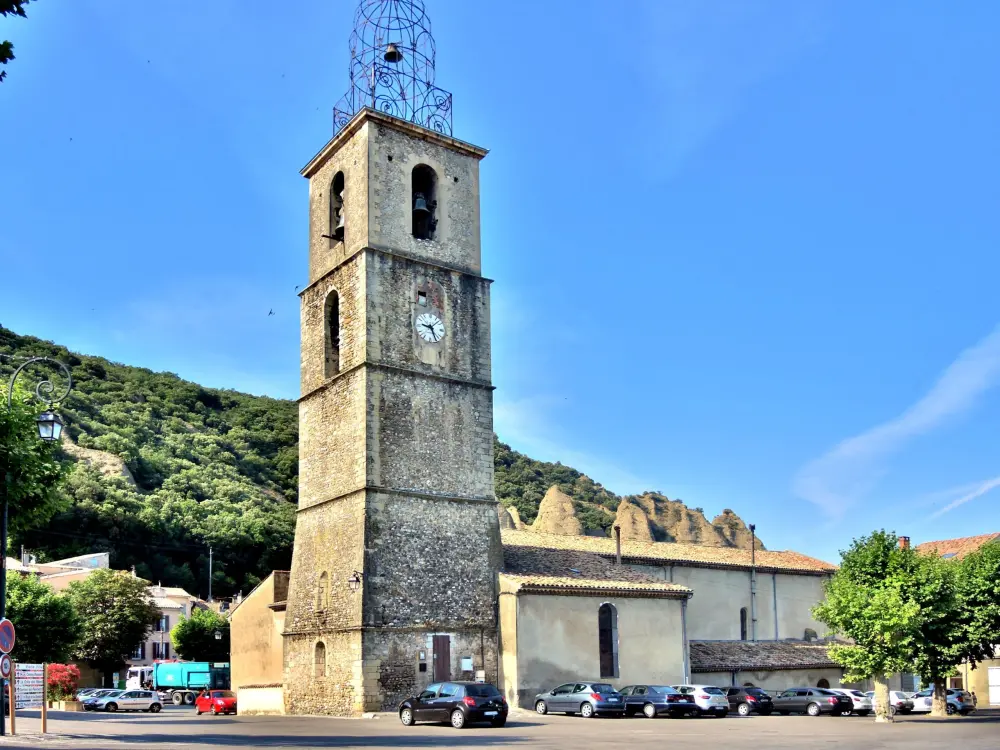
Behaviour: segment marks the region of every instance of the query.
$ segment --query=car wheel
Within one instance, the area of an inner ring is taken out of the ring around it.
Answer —
[[[195,695],[192,693],[185,693],[183,696],[184,703],[190,705],[194,704],[195,700]]]
[[[197,716],[201,716],[203,712],[200,710],[196,710],[196,712]]]
[[[215,706],[213,706],[212,709],[212,715],[214,716],[218,716],[219,714],[218,708]]]
[[[117,712],[118,708],[117,704],[113,702],[106,703],[105,710],[108,712]]]
[[[655,718],[657,714],[657,711],[655,706],[651,704],[646,704],[643,708],[643,714],[648,718]]]
[[[951,703],[947,703],[946,706],[946,712],[948,716],[953,715],[957,712],[955,708]]]
[[[820,706],[816,703],[810,703],[806,709],[806,713],[810,716],[814,717],[820,715]]]
[[[412,726],[414,723],[414,719],[412,711],[410,708],[403,708],[399,714],[401,723],[405,726]]]
[[[890,716],[895,716],[898,710],[896,706],[892,705],[889,708],[889,712]]]
[[[171,700],[174,705],[181,705],[183,702],[183,696],[180,692],[176,692],[171,695]]]
[[[547,714],[548,710],[547,705],[543,700],[536,701],[535,709],[538,714],[543,715]]]
[[[580,713],[583,718],[591,718],[594,714],[594,707],[589,703],[582,703],[580,709]]]
[[[502,719],[491,721],[491,726],[495,728],[500,728],[504,727],[506,723],[506,718]]]
[[[751,708],[748,703],[743,702],[738,705],[737,709],[737,713],[741,716],[748,716],[751,712]]]
[[[860,710],[857,712],[858,716],[864,717],[868,715],[869,715],[870,711],[868,710]]]
[[[465,714],[460,710],[456,710],[451,713],[451,725],[457,729],[461,729],[465,726],[466,722]]]

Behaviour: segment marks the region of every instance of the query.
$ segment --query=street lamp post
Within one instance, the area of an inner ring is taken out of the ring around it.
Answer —
[[[56,442],[60,440],[64,423],[53,410],[53,406],[67,396],[72,389],[72,376],[68,367],[60,361],[47,357],[19,357],[14,355],[0,354],[0,359],[12,360],[20,363],[11,376],[8,387],[6,408],[9,413],[13,406],[13,393],[16,380],[30,365],[41,363],[54,365],[63,371],[67,381],[65,392],[57,394],[56,386],[47,379],[42,380],[35,386],[35,396],[49,407],[36,420],[39,438],[48,442]],[[0,491],[3,497],[3,508],[0,520],[0,620],[6,616],[6,573],[8,517],[8,473],[4,472],[3,480],[0,484]],[[0,737],[4,734],[3,714],[5,713],[6,691],[0,690]]]

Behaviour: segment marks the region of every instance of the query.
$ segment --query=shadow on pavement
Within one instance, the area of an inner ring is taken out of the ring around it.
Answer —
[[[525,738],[503,737],[504,729],[498,729],[495,736],[474,735],[466,731],[452,730],[454,735],[384,736],[368,736],[364,735],[338,736],[327,735],[321,736],[269,735],[256,734],[252,736],[220,735],[199,735],[195,742],[190,738],[180,738],[175,734],[148,734],[103,736],[66,734],[54,735],[60,739],[75,741],[74,750],[107,750],[108,745],[101,742],[115,742],[123,745],[176,744],[190,743],[199,745],[218,746],[288,747],[299,748],[324,747],[428,747],[491,746],[526,742]]]

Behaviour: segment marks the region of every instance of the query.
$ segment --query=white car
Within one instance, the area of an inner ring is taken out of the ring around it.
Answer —
[[[894,716],[897,712],[903,714],[907,714],[913,711],[915,702],[906,693],[899,691],[889,691],[890,705],[890,713]],[[872,703],[872,708],[874,711],[875,703],[874,691],[869,691],[863,694],[870,699]]]
[[[127,691],[119,691],[115,694],[102,697],[96,700],[93,705],[93,710],[110,712],[125,711],[142,711],[156,713],[162,710],[162,705],[156,692],[143,690],[129,690]]]
[[[854,713],[860,716],[867,716],[873,709],[873,700],[865,694],[858,690],[854,689],[840,689],[830,688],[832,692],[839,693],[847,696],[852,699],[853,708],[851,712],[846,712],[845,715],[850,715],[850,713]]]
[[[716,686],[702,685],[673,685],[672,687],[683,695],[693,695],[698,715],[713,715],[721,718],[727,715],[729,711],[729,704],[726,691]]]

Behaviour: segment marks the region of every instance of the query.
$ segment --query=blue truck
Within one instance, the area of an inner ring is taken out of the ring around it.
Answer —
[[[230,672],[229,663],[192,662],[182,661],[156,661],[152,665],[136,666],[128,669],[126,680],[126,689],[153,689],[167,694],[174,705],[193,704],[198,693],[203,689],[230,689]]]

